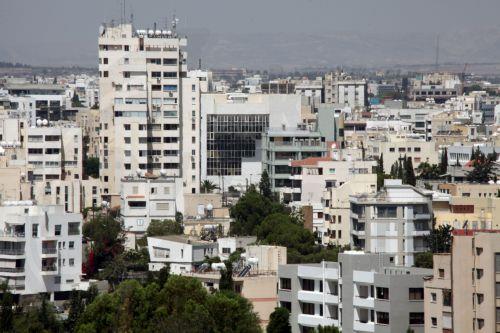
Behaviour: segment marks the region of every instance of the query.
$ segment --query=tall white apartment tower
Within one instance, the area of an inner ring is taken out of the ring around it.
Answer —
[[[120,180],[139,172],[151,176],[181,177],[183,181],[183,193],[199,193],[199,115],[200,81],[196,76],[187,77],[187,54],[185,50],[187,39],[179,37],[175,31],[157,29],[135,30],[131,24],[102,25],[99,34],[99,56],[101,131],[100,146],[100,174],[104,194],[115,195],[120,194]]]

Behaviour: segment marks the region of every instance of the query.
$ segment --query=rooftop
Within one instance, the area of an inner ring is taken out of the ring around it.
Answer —
[[[202,239],[195,238],[185,235],[167,235],[165,236],[158,236],[148,237],[150,238],[154,238],[166,240],[173,242],[188,244],[195,245],[203,245],[216,244],[216,243],[208,241],[200,240]]]

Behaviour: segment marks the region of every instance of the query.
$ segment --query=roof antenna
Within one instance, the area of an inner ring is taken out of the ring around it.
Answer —
[[[436,71],[438,71],[439,65],[439,44],[440,38],[438,33],[436,40],[436,48],[435,63],[435,67]]]
[[[176,17],[175,13],[173,16],[172,25],[172,31],[174,35],[176,35],[176,31],[177,25],[179,21],[180,20]]]

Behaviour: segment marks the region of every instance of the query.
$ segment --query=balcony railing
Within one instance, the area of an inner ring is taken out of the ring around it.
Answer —
[[[42,266],[42,271],[55,271],[57,270],[57,266],[55,265],[44,265],[46,266]]]
[[[23,238],[25,237],[25,233],[23,232],[7,231],[9,232],[1,231],[0,232],[0,237],[10,237]]]
[[[24,249],[0,249],[0,255],[23,255],[25,253]]]
[[[57,252],[57,248],[53,247],[55,248],[49,247],[51,248],[42,248],[42,254],[55,254]]]
[[[0,267],[0,272],[16,273],[20,273],[24,272],[24,267]]]

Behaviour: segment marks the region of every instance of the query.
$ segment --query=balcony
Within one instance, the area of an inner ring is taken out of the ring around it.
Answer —
[[[41,274],[44,275],[57,274],[57,267],[54,263],[54,265],[42,265],[41,270]]]
[[[353,298],[353,305],[359,307],[369,308],[373,308],[374,306],[374,298],[370,297],[365,298],[356,296],[354,297]]]
[[[322,303],[323,301],[323,293],[318,291],[309,291],[302,290],[298,291],[298,300],[301,301],[305,302]]]
[[[356,320],[357,321],[354,321],[353,329],[356,331],[370,332],[374,332],[375,330],[375,326],[373,322],[364,322]]]
[[[420,219],[426,220],[430,220],[431,217],[429,213],[415,213],[413,217],[414,220],[422,220]]]
[[[5,241],[24,241],[25,235],[24,231],[8,230],[6,231],[0,231],[0,240]]]
[[[0,276],[5,277],[19,276],[23,276],[25,271],[24,267],[0,267]]]
[[[338,320],[337,320],[330,318],[317,315],[299,314],[298,317],[298,324],[306,326],[311,326],[316,327],[320,325],[323,326],[338,326]]]
[[[24,248],[20,248],[18,249],[0,249],[0,255],[3,256],[24,256],[25,252]]]
[[[57,248],[53,247],[46,247],[42,248],[42,254],[57,254]]]

